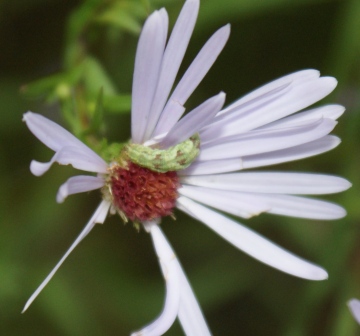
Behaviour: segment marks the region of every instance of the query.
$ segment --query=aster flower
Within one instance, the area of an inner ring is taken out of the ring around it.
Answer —
[[[360,300],[353,298],[350,300],[349,300],[347,304],[349,308],[351,313],[356,321],[360,324]]]
[[[160,335],[166,332],[177,316],[186,335],[210,335],[209,330],[195,297],[178,260],[159,226],[162,217],[171,215],[176,207],[203,223],[236,247],[260,261],[279,270],[305,279],[322,280],[328,278],[325,270],[286,251],[222,213],[248,218],[264,213],[312,219],[330,220],[345,217],[345,210],[336,204],[302,196],[337,193],[350,187],[350,183],[340,177],[317,174],[274,172],[242,172],[244,170],[307,158],[334,149],[341,140],[329,134],[337,124],[336,120],[345,110],[340,105],[328,105],[301,111],[328,95],[336,87],[336,79],[322,76],[315,70],[304,70],[283,77],[259,88],[223,109],[225,94],[221,92],[207,100],[184,116],[186,102],[208,71],[225,45],[230,32],[229,25],[222,27],[205,44],[172,92],[172,88],[194,27],[199,7],[199,0],[186,0],[167,43],[168,16],[164,8],[154,12],[146,21],[140,36],[135,61],[132,98],[131,141],[120,147],[117,155],[107,162],[62,127],[40,115],[30,112],[24,114],[24,120],[32,133],[55,153],[49,163],[32,162],[30,168],[33,174],[39,176],[45,173],[54,162],[65,165],[70,164],[75,168],[97,174],[71,177],[59,189],[56,200],[61,203],[70,195],[101,188],[103,199],[88,223],[73,244],[25,305],[25,311],[49,281],[66,258],[97,223],[104,223],[108,213],[118,213],[125,221],[130,220],[150,233],[166,284],[166,295],[163,312],[154,322],[132,335]]]

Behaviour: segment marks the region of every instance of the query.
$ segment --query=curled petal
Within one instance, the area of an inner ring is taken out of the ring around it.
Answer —
[[[59,189],[57,196],[57,202],[62,203],[66,197],[72,194],[80,193],[97,189],[101,188],[104,184],[104,179],[100,177],[90,176],[76,176],[68,179]]]
[[[55,154],[52,158],[48,163],[42,163],[34,160],[31,162],[30,169],[32,173],[36,176],[40,176],[50,169],[50,168],[55,161],[62,165],[67,165],[69,164],[78,169],[90,172],[103,173],[103,174],[107,173],[107,164],[98,155],[91,151],[83,151],[83,149],[79,147],[71,147],[67,146],[62,148],[58,151]]]
[[[328,276],[326,271],[320,267],[311,263],[292,254],[272,243],[258,234],[236,222],[185,197],[182,196],[177,199],[181,209],[205,224],[233,245],[258,260],[268,265],[286,273],[302,278],[310,280],[325,280]]]
[[[66,146],[80,147],[87,151],[89,148],[73,135],[62,127],[54,122],[46,118],[39,114],[30,112],[30,111],[24,114],[23,119],[30,130],[38,139],[55,152]]]
[[[22,312],[23,314],[39,294],[48,283],[65,260],[74,249],[82,240],[92,229],[97,222],[101,224],[104,222],[111,204],[106,201],[102,201],[93,215],[80,234],[73,243],[65,254],[49,274],[41,284],[31,296],[26,303]]]
[[[131,336],[156,336],[163,335],[171,326],[175,320],[179,310],[181,289],[180,284],[180,275],[181,271],[175,255],[165,237],[159,227],[156,223],[148,223],[146,224],[151,227],[149,229],[159,261],[166,284],[166,297],[163,311],[159,317],[149,325],[139,331],[132,333]]]
[[[87,156],[92,163],[96,164],[100,167],[106,167],[106,162],[92,150],[73,135],[62,127],[54,122],[46,118],[39,114],[31,112],[24,113],[23,119],[30,130],[36,137],[48,147],[54,151],[57,152],[61,151],[64,147],[76,148],[77,153],[82,153],[83,156]],[[39,171],[43,170],[47,168],[39,168]],[[35,169],[36,170],[37,163],[34,163]],[[95,170],[93,171],[97,172],[99,171]]]

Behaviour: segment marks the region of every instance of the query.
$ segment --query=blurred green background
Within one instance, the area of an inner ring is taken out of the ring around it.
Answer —
[[[71,255],[50,283],[24,315],[20,313],[27,299],[53,267],[76,237],[91,215],[99,201],[99,192],[72,196],[61,206],[55,202],[57,187],[76,171],[70,167],[55,166],[41,178],[35,177],[28,171],[31,159],[47,161],[53,154],[32,135],[21,120],[22,114],[28,110],[40,113],[68,127],[60,112],[62,102],[52,96],[53,90],[28,92],[23,85],[71,68],[75,53],[90,55],[103,67],[86,82],[96,86],[96,79],[107,72],[111,81],[106,87],[119,93],[114,107],[110,102],[105,110],[106,134],[112,140],[124,141],[129,137],[130,121],[127,111],[139,27],[149,12],[166,4],[172,26],[184,0],[153,1],[131,0],[96,1],[92,0],[1,0],[0,5],[0,181],[1,192],[0,213],[0,335],[127,335],[154,319],[163,307],[164,285],[149,236],[126,225],[116,216],[109,217],[103,226],[98,225]],[[266,215],[242,222],[285,248],[326,268],[331,278],[323,282],[310,282],[281,273],[254,260],[231,246],[201,224],[177,211],[177,221],[164,221],[162,227],[183,265],[214,335],[273,335],[292,336],[311,335],[342,336],[360,335],[360,326],[352,319],[345,302],[352,297],[360,297],[359,173],[360,161],[360,0],[202,0],[198,22],[181,70],[183,72],[210,35],[223,24],[231,22],[232,32],[225,50],[187,104],[190,108],[222,90],[226,92],[228,103],[260,85],[290,72],[306,68],[315,68],[340,80],[337,89],[325,101],[343,104],[348,108],[334,132],[343,139],[339,148],[318,157],[268,168],[272,170],[311,171],[341,175],[353,182],[353,187],[345,193],[327,198],[346,207],[349,215],[340,221],[325,222]],[[82,20],[100,2],[103,16],[92,22],[90,29]],[[176,322],[166,335],[182,335],[181,326]],[[130,15],[122,17],[117,16],[117,8],[129,8]],[[76,31],[82,25],[86,26],[83,32]]]

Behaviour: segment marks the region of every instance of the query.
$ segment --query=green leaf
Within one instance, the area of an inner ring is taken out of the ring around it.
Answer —
[[[104,93],[103,95],[103,88],[101,88],[98,95],[94,112],[91,118],[89,129],[94,132],[99,132],[100,130],[103,126],[103,117],[104,113],[103,102]]]
[[[101,0],[89,0],[84,2],[78,9],[73,12],[69,18],[67,26],[66,37],[65,45],[66,45],[65,51],[64,60],[65,67],[70,68],[78,64],[81,59],[84,53],[83,47],[82,43],[79,43],[80,39],[83,35],[89,24],[93,18],[97,10],[103,1]]]
[[[141,23],[142,19],[146,16],[146,12],[144,4],[138,3],[134,1],[124,1],[122,2],[115,2],[113,6],[108,8],[95,18],[96,22],[104,24],[108,24],[121,29],[128,31],[137,35],[141,29]]]
[[[118,28],[123,29],[132,33],[137,34],[139,33],[141,29],[141,25],[139,21],[134,18],[131,14],[124,11],[119,11],[119,12],[109,9],[109,10],[103,13],[97,17],[96,21],[99,23],[104,24],[108,24]]]
[[[55,74],[35,81],[25,85],[21,87],[21,91],[26,97],[31,98],[38,98],[45,95],[47,101],[51,102],[59,98],[61,99],[65,99],[69,97],[71,87],[80,79],[82,72],[82,67],[76,67],[69,71]]]
[[[104,94],[108,94],[112,95],[116,94],[116,89],[114,85],[103,67],[98,60],[91,56],[87,56],[87,57],[84,61],[84,72],[83,74],[84,82],[88,91],[91,93],[97,93],[101,87],[103,88]]]

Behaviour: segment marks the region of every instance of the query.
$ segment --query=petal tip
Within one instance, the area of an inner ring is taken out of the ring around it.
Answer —
[[[329,277],[327,271],[319,267],[317,267],[316,270],[313,271],[313,275],[312,273],[308,278],[309,280],[320,281],[327,280]]]
[[[30,170],[33,175],[38,176],[42,176],[49,168],[49,164],[47,163],[43,163],[33,160],[32,160],[30,164]]]

